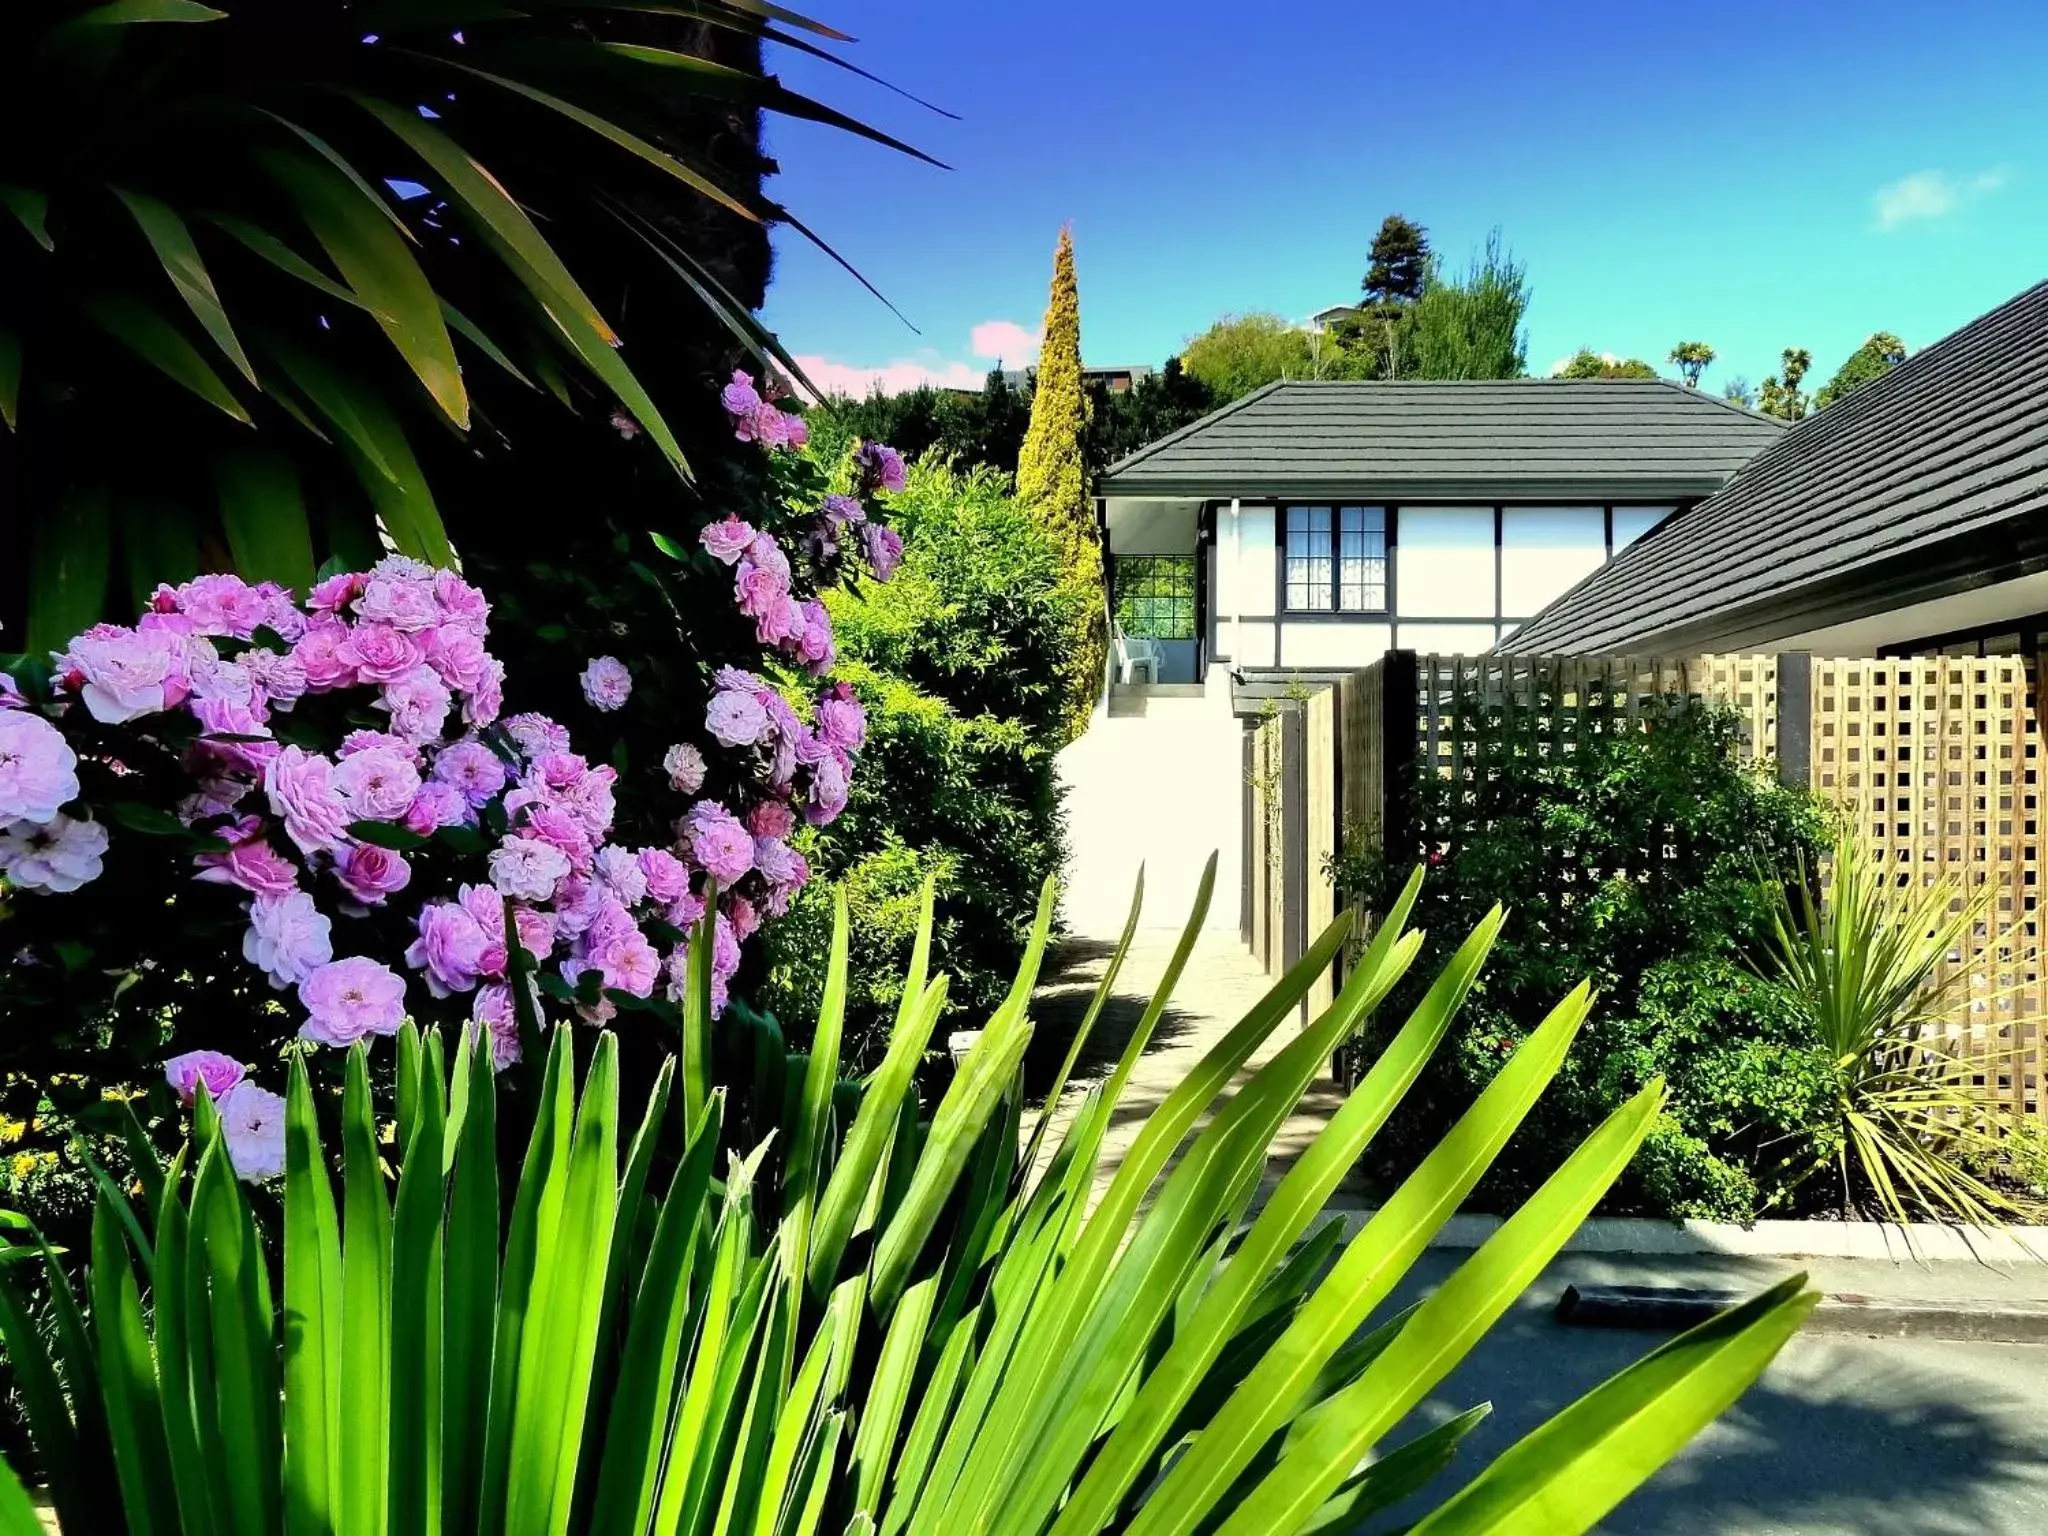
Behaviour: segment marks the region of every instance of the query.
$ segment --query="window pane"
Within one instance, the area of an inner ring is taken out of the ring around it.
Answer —
[[[1328,610],[1332,607],[1333,563],[1330,507],[1293,507],[1286,510],[1286,607],[1290,610]]]
[[[1127,636],[1162,640],[1190,640],[1195,638],[1196,558],[1189,556],[1137,556],[1119,558],[1116,563],[1117,622]]]
[[[1338,608],[1348,612],[1383,611],[1386,607],[1386,578],[1385,509],[1375,507],[1346,507],[1338,509]]]

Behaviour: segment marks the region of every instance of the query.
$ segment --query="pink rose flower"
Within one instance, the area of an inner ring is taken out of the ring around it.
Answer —
[[[281,1176],[285,1170],[285,1099],[246,1080],[231,1088],[217,1103],[222,1136],[230,1164],[239,1178],[247,1182],[260,1182]]]
[[[542,804],[528,807],[520,827],[525,837],[538,840],[555,848],[565,856],[573,869],[580,872],[588,869],[594,852],[594,845],[582,823],[572,811],[563,806]]]
[[[382,964],[363,956],[352,956],[323,965],[298,987],[299,997],[309,1016],[300,1031],[301,1037],[343,1048],[368,1035],[395,1036],[405,1016],[405,980]]]
[[[733,514],[706,527],[700,534],[700,543],[714,558],[727,565],[736,563],[752,544],[756,535],[753,527]]]
[[[222,1053],[209,1050],[197,1050],[169,1058],[164,1063],[166,1081],[176,1092],[181,1102],[190,1105],[202,1086],[211,1098],[218,1099],[244,1079],[246,1069],[242,1063]]]
[[[535,713],[523,713],[511,717],[504,722],[504,729],[522,755],[530,759],[569,751],[570,739],[567,729],[545,716]]]
[[[704,782],[707,767],[701,753],[693,744],[679,743],[669,747],[663,758],[663,771],[667,774],[672,790],[685,795],[694,795]]]
[[[162,630],[141,631],[99,626],[113,632],[96,635],[92,630],[73,641],[63,660],[67,669],[76,668],[82,700],[93,717],[103,724],[120,724],[179,703],[189,687],[184,671],[184,646],[178,637]]]
[[[591,958],[602,974],[604,986],[624,991],[636,997],[649,997],[660,974],[660,957],[650,942],[636,928],[622,935],[608,937],[602,946],[593,952]]]
[[[411,872],[409,864],[401,853],[369,844],[357,844],[349,848],[336,867],[336,877],[346,891],[365,908],[382,905],[388,896],[404,888],[409,882]]]
[[[307,606],[319,613],[335,614],[352,602],[364,589],[366,578],[362,573],[340,573],[319,582],[308,592]]]
[[[403,955],[407,965],[424,972],[430,993],[439,999],[474,988],[480,973],[488,939],[473,917],[456,902],[438,901],[424,907],[418,917],[418,937]]]
[[[838,684],[821,699],[817,711],[819,739],[831,746],[848,751],[857,751],[865,744],[867,723],[864,708],[854,695],[850,686],[842,682]]]
[[[194,699],[187,705],[204,733],[194,743],[195,757],[212,762],[228,772],[260,776],[266,766],[281,750],[263,719],[246,704],[224,698]]]
[[[796,642],[796,653],[815,675],[820,675],[830,668],[837,654],[829,614],[822,603],[812,599],[804,602],[800,608],[804,624],[803,630]]]
[[[293,642],[302,634],[307,622],[305,615],[298,609],[291,590],[275,582],[266,581],[257,586],[255,590],[263,605],[264,616],[261,624],[270,629],[288,645]]]
[[[457,902],[476,924],[484,937],[484,947],[477,963],[480,975],[502,977],[506,972],[508,959],[505,928],[505,898],[489,884],[465,884],[458,889]]]
[[[408,633],[417,633],[434,625],[440,617],[433,581],[373,572],[367,579],[356,610],[359,619],[368,624],[386,625]]]
[[[432,779],[452,786],[459,791],[470,806],[480,808],[504,789],[510,774],[503,759],[485,743],[474,739],[463,739],[442,749],[435,759],[431,772]]]
[[[288,745],[265,768],[263,782],[272,813],[282,819],[287,836],[307,856],[341,846],[350,817],[346,804],[333,781],[334,766],[324,757]]]
[[[726,913],[735,939],[743,943],[759,929],[760,916],[753,903],[745,898],[733,897],[726,903]]]
[[[648,897],[647,880],[634,852],[620,845],[609,845],[598,850],[593,861],[593,870],[600,883],[626,907],[636,906]]]
[[[675,900],[665,915],[667,923],[688,933],[702,920],[706,910],[706,904],[703,899],[693,893],[686,892]]]
[[[787,839],[796,825],[793,812],[784,801],[764,800],[750,808],[745,818],[745,824],[756,837]]]
[[[787,587],[791,579],[791,569],[787,558],[772,536],[766,533],[757,533],[746,551],[746,561],[759,569],[770,572],[782,586]]]
[[[233,885],[259,896],[283,897],[297,888],[297,867],[272,847],[264,834],[262,818],[251,815],[242,818],[218,834],[230,842],[228,850],[199,853],[193,860],[199,870],[196,879],[204,882]]]
[[[786,591],[772,598],[762,613],[757,616],[756,637],[764,645],[784,647],[799,640],[804,630],[804,617],[800,606]]]
[[[783,418],[783,435],[786,445],[792,449],[800,449],[808,445],[810,435],[807,421],[803,416],[792,413],[786,413]]]
[[[479,987],[472,1006],[471,1023],[481,1033],[488,1048],[493,1069],[500,1072],[521,1059],[521,1048],[515,1007],[509,984],[494,982]]]
[[[474,688],[465,694],[462,712],[464,722],[475,730],[494,724],[503,710],[504,663],[495,658],[488,658]]]
[[[273,987],[280,990],[301,983],[332,959],[331,921],[319,912],[309,894],[295,890],[282,895],[257,896],[250,906],[250,925],[243,938],[243,957],[267,975]]]
[[[772,884],[789,884],[796,878],[796,855],[782,839],[769,836],[758,836],[754,841],[753,864],[766,881]]]
[[[416,637],[390,624],[363,623],[356,626],[339,648],[338,657],[351,667],[360,682],[392,683],[423,665],[424,653]]]
[[[624,706],[631,691],[632,679],[624,663],[612,656],[598,656],[590,661],[579,678],[584,698],[595,708],[604,712],[613,712]]]
[[[232,574],[210,574],[199,576],[176,589],[177,610],[190,619],[198,633],[246,639],[271,616],[270,597]]]
[[[560,881],[572,871],[571,860],[557,847],[543,840],[516,835],[507,838],[490,854],[487,862],[493,887],[503,895],[521,900],[538,901],[549,899]]]
[[[752,433],[755,417],[763,402],[750,376],[742,370],[735,370],[729,383],[722,388],[720,397],[721,403],[733,422],[736,437],[743,442],[752,440]]]
[[[639,851],[637,860],[644,887],[644,897],[669,907],[688,893],[690,873],[680,860],[665,849],[647,848]]]
[[[334,771],[333,782],[348,809],[350,820],[397,821],[405,816],[421,786],[421,778],[409,755],[384,747],[376,747],[345,757]]]
[[[441,734],[452,704],[452,695],[429,668],[423,665],[386,684],[377,706],[390,714],[392,731],[413,744],[429,742]]]
[[[901,492],[907,483],[905,467],[901,455],[893,448],[874,442],[863,442],[855,453],[855,475],[864,488],[889,492]]]
[[[690,812],[688,819],[691,851],[698,864],[722,884],[728,887],[746,875],[753,866],[753,842],[743,825],[723,807],[714,802],[702,802]]]
[[[294,644],[292,654],[306,678],[308,691],[320,692],[354,685],[357,680],[354,663],[346,652],[351,637],[348,625],[332,616],[323,616],[308,623],[304,632]]]
[[[545,960],[553,949],[556,929],[556,917],[553,913],[530,907],[518,906],[513,909],[514,926],[520,946],[537,960]]]
[[[424,632],[420,638],[427,663],[451,689],[472,692],[480,687],[492,659],[486,651],[481,640],[466,630],[451,626]]]
[[[266,706],[287,712],[308,690],[310,683],[302,661],[295,652],[283,653],[257,648],[244,653],[235,664],[250,677],[258,699]]]
[[[768,718],[760,702],[750,693],[722,691],[714,694],[707,707],[705,728],[719,743],[729,748],[756,744],[768,728]]]
[[[42,716],[18,710],[0,711],[0,825],[22,821],[44,825],[56,818],[62,805],[80,795],[76,755],[56,726]]]
[[[417,768],[420,761],[419,752],[412,744],[391,733],[357,728],[345,736],[335,754],[338,759],[345,759],[363,752],[380,749],[398,754]]]
[[[0,873],[19,889],[65,893],[72,892],[99,877],[109,841],[107,829],[100,822],[75,818],[59,813],[45,823],[22,821],[0,831]]]
[[[18,710],[27,708],[28,701],[11,674],[0,670],[0,710]]]
[[[901,562],[903,551],[901,539],[894,530],[881,524],[869,523],[861,528],[863,543],[868,562],[877,581],[888,582]]]
[[[406,813],[402,823],[410,830],[423,836],[429,835],[443,827],[474,824],[475,813],[465,796],[456,786],[441,781],[430,781],[422,786]]]
[[[583,935],[612,898],[598,882],[583,873],[572,871],[557,887],[554,896],[555,933],[559,939],[574,940]]]
[[[805,816],[812,825],[828,825],[844,811],[848,798],[848,778],[844,765],[836,758],[829,757],[813,766],[810,800]]]
[[[480,639],[485,638],[490,605],[484,594],[452,571],[442,570],[435,574],[433,586],[443,625],[463,629]]]

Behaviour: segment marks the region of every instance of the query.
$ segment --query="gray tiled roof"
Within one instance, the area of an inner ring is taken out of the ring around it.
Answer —
[[[1649,500],[1703,496],[1720,487],[1730,474],[1783,434],[1781,423],[1667,380],[1400,382],[1282,382],[1267,386],[1110,466],[1099,479],[1098,494],[1116,496],[1264,497],[1293,495],[1542,497],[1560,495]]]
[[[1969,583],[1988,579],[1986,563],[2038,538],[2048,505],[2048,283],[2042,283],[1911,357],[1889,374],[1803,422],[1741,472],[1726,489],[1673,520],[1562,597],[1513,636],[1513,650],[1595,653],[1662,645],[1748,645],[1924,597],[1937,579]],[[1964,540],[1985,541],[1967,556],[1975,570],[1962,570]]]

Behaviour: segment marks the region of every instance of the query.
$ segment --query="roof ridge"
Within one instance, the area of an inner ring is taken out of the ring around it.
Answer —
[[[1096,479],[1100,480],[1126,470],[1152,455],[1200,429],[1239,411],[1251,403],[1275,392],[1286,384],[1287,380],[1274,380],[1136,450],[1098,472]]]
[[[1629,382],[1656,383],[1677,391],[1686,397],[1700,400],[1749,420],[1772,424],[1782,431],[1788,431],[1797,424],[1721,396],[1711,395],[1680,381],[1659,376],[1656,380],[1614,381],[1610,382]]]

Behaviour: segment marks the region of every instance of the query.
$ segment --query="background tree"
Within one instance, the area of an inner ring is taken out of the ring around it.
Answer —
[[[1831,379],[1814,396],[1813,409],[1823,410],[1844,397],[1883,376],[1904,361],[1907,351],[1904,341],[1892,333],[1878,332],[1872,334],[1842,365]]]
[[[1184,371],[1210,391],[1218,405],[1225,404],[1276,380],[1314,377],[1307,333],[1271,312],[1253,312],[1223,317],[1187,343],[1180,355]]]
[[[1716,352],[1712,345],[1699,341],[1684,341],[1675,346],[1667,356],[1667,361],[1677,366],[1687,387],[1696,388],[1705,369],[1715,360]]]
[[[1357,316],[1344,322],[1337,335],[1354,349],[1361,347],[1370,355],[1373,376],[1400,377],[1402,328],[1409,310],[1423,296],[1431,276],[1433,256],[1425,228],[1397,213],[1386,216],[1370,247],[1370,263],[1361,285],[1364,302]]]
[[[1443,279],[1434,269],[1421,296],[1408,311],[1401,354],[1403,375],[1419,378],[1437,380],[1519,378],[1526,374],[1526,335],[1524,324],[1530,298],[1525,268],[1503,245],[1498,230],[1489,234],[1482,252],[1474,256],[1462,278]]]
[[[1020,388],[1007,382],[1000,367],[991,370],[979,394],[925,386],[889,396],[878,391],[861,398],[835,394],[813,405],[805,413],[814,435],[821,435],[835,445],[835,452],[861,438],[895,445],[908,461],[935,452],[961,466],[987,465],[1013,476],[1028,422],[1032,389],[1029,374]]]
[[[1639,358],[1618,359],[1583,347],[1553,376],[1571,380],[1626,379],[1653,379],[1660,376],[1652,365]]]
[[[1745,376],[1738,375],[1730,378],[1723,386],[1722,398],[1727,401],[1754,410],[1757,404],[1756,392]]]
[[[1760,388],[1760,411],[1788,421],[1799,421],[1808,412],[1809,398],[1799,387],[1811,365],[1811,355],[1807,349],[1787,347],[1781,354],[1781,374],[1766,376]]]
[[[1088,403],[1083,387],[1078,294],[1070,229],[1061,229],[1027,432],[1018,458],[1017,497],[1060,541],[1066,558],[1066,582],[1077,591],[1084,588],[1094,594],[1090,627],[1060,665],[1069,735],[1081,733],[1099,690],[1108,645],[1101,596],[1103,587],[1101,553],[1088,493],[1083,455]]]
[[[1091,406],[1083,455],[1091,477],[1123,457],[1201,418],[1217,407],[1217,398],[1207,385],[1187,372],[1179,357],[1169,358],[1160,372],[1137,381],[1130,389],[1116,393],[1098,381],[1090,386]]]

